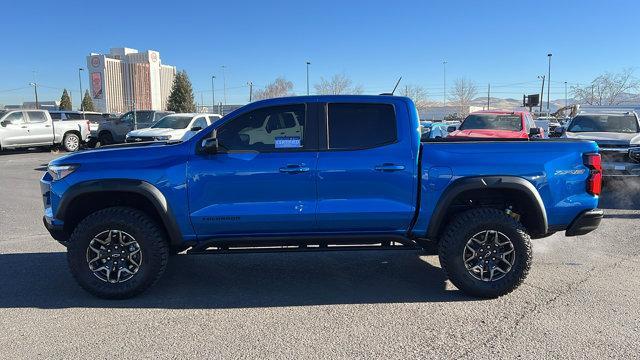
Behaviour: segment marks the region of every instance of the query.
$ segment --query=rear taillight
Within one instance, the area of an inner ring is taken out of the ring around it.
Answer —
[[[90,132],[90,121],[87,120],[86,123],[87,127],[87,131]]]
[[[587,179],[587,193],[594,195],[600,195],[602,187],[602,170],[601,155],[596,153],[590,153],[583,156],[584,165],[589,168],[589,176]]]

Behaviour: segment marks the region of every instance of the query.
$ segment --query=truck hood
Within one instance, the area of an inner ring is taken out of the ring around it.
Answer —
[[[49,163],[50,165],[81,164],[88,163],[109,166],[109,162],[138,164],[139,165],[152,160],[161,159],[175,153],[175,147],[184,145],[185,143],[168,141],[170,142],[157,142],[131,143],[106,146],[90,150],[84,150],[68,154],[59,158],[55,159]]]
[[[134,130],[128,133],[128,137],[129,136],[137,137],[136,136],[144,137],[167,136],[171,136],[171,139],[179,139],[183,137],[187,129],[182,129],[160,128],[145,128],[143,129]]]
[[[459,138],[510,138],[514,139],[519,138],[527,138],[526,134],[524,132],[516,131],[505,130],[483,129],[470,129],[468,130],[458,130],[451,133],[448,137]]]
[[[567,138],[582,139],[596,141],[600,145],[640,145],[640,134],[636,133],[624,133],[602,132],[567,132],[566,134]]]

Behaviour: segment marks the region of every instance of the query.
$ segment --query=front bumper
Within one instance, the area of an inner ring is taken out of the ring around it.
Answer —
[[[65,232],[62,225],[53,224],[47,216],[43,216],[43,222],[45,227],[53,238],[60,243],[66,247],[68,244],[69,234]]]
[[[604,214],[603,210],[599,209],[591,209],[583,212],[574,219],[567,229],[565,233],[566,236],[573,236],[584,235],[598,228]]]

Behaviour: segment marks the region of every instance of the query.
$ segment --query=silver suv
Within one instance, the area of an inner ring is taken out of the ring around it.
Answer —
[[[126,134],[135,129],[148,128],[152,124],[168,114],[172,114],[174,112],[165,111],[145,110],[129,111],[116,119],[102,122],[95,133],[98,141],[102,145],[106,145],[125,142]],[[94,132],[92,132],[92,136],[94,136]]]

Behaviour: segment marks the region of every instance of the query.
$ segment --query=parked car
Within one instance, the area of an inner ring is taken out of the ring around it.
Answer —
[[[170,252],[197,254],[269,251],[308,251],[368,249],[422,249],[438,242],[440,263],[453,285],[473,296],[496,297],[509,293],[522,283],[532,263],[531,238],[540,238],[562,230],[568,236],[583,235],[597,228],[604,212],[597,209],[601,183],[599,147],[592,141],[480,142],[420,142],[416,109],[410,98],[391,96],[351,96],[278,97],[254,102],[232,112],[186,141],[171,143],[150,142],[107,147],[64,156],[50,162],[40,184],[45,209],[43,222],[53,237],[67,247],[67,259],[73,276],[86,291],[103,298],[127,298],[140,293],[157,281],[166,267]],[[292,136],[276,131],[260,135],[262,141],[252,143],[247,135],[271,119],[293,119],[304,131]]]
[[[89,138],[92,139],[96,139],[96,135],[100,124],[105,121],[111,120],[110,114],[106,113],[93,112],[85,111],[74,111],[60,110],[56,111],[52,110],[49,110],[51,118],[55,121],[62,120],[60,121],[75,120],[89,120],[90,133]],[[88,147],[94,147],[92,143]]]
[[[126,136],[126,142],[161,141],[186,141],[198,132],[215,122],[223,117],[217,114],[185,113],[179,114],[169,114],[153,124],[148,128],[130,131]]]
[[[493,110],[470,113],[462,122],[458,129],[451,128],[452,131],[448,137],[456,139],[467,138],[475,139],[480,138],[517,139],[544,138],[544,132],[541,128],[537,127],[530,113],[526,111],[496,111]]]
[[[89,126],[89,121],[85,120],[53,121],[48,111],[44,110],[0,110],[0,149],[6,149],[45,146],[61,145],[65,150],[71,152],[79,150],[82,143],[86,141],[90,133]]]
[[[130,131],[149,127],[155,122],[165,116],[173,113],[174,112],[149,110],[138,110],[128,112],[116,119],[110,121],[106,121],[100,124],[96,132],[97,134],[97,141],[102,145],[107,145],[125,142],[126,136]]]
[[[242,140],[250,145],[259,144],[269,147],[276,144],[275,141],[276,137],[299,138],[303,135],[304,127],[301,123],[297,113],[293,111],[270,114],[266,116],[259,114],[248,120],[247,127],[239,131],[239,135]]]
[[[571,120],[566,129],[560,128],[558,132],[563,138],[592,140],[598,143],[601,152],[605,177],[635,177],[640,176],[640,124],[637,112],[631,111],[602,109],[601,111],[592,111],[579,114]]]

